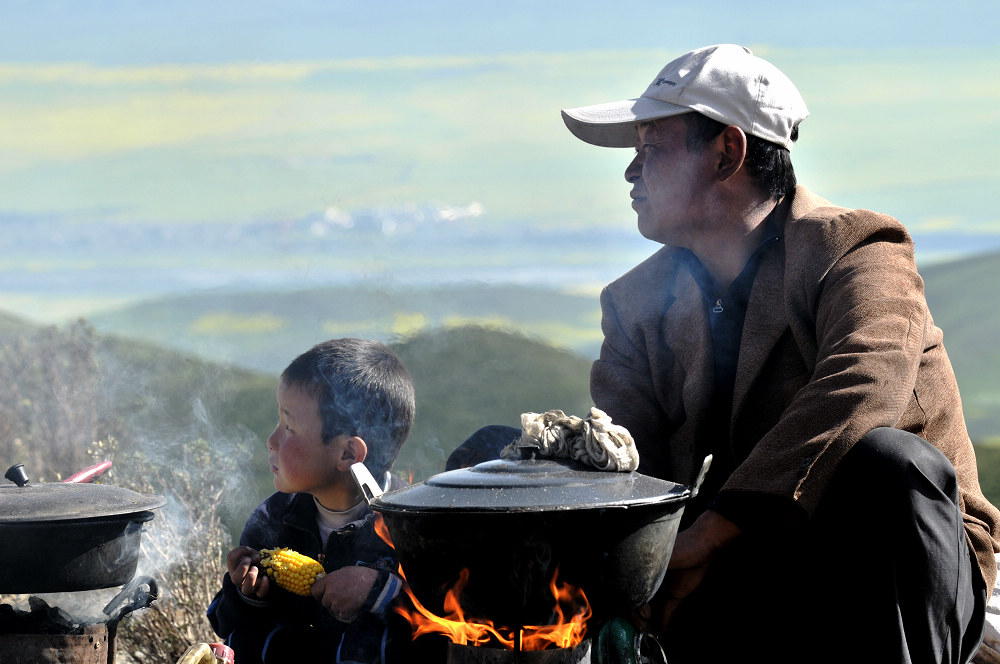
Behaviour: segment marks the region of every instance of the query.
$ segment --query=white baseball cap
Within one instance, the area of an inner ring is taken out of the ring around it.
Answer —
[[[753,55],[749,49],[738,45],[724,44],[696,49],[672,61],[663,68],[640,98],[562,110],[563,121],[574,135],[586,142],[603,147],[635,147],[637,140],[637,123],[695,111],[727,125],[736,125],[748,133],[790,149],[792,129],[809,115],[805,103],[792,81],[769,62]]]

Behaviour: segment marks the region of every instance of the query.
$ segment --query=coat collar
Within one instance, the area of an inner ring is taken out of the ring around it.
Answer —
[[[762,256],[748,303],[741,341],[739,357],[733,396],[733,406],[734,420],[753,381],[760,372],[770,351],[777,343],[788,326],[783,306],[785,253],[783,239]]]
[[[753,381],[760,372],[772,348],[776,345],[788,326],[787,318],[783,310],[785,259],[784,229],[780,240],[762,255],[748,303],[742,336],[733,399],[732,422],[734,422]],[[785,197],[778,204],[772,214],[778,228],[785,229],[790,216],[794,197]]]
[[[675,253],[670,258],[675,262],[672,280],[668,287],[661,327],[661,339],[668,340],[669,351],[680,371],[671,372],[669,389],[681,396],[687,421],[694,422],[703,421],[710,403],[714,387],[714,360],[710,350],[711,338],[710,324],[700,288],[689,270],[680,268],[678,259]],[[692,448],[683,458],[691,460],[703,458],[706,450]],[[677,468],[678,477],[694,476],[695,470],[692,466],[688,468]],[[702,438],[696,436],[690,436],[691,443]]]

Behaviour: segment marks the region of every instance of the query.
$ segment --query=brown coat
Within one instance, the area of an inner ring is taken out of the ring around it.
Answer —
[[[914,262],[912,240],[899,221],[874,212],[839,208],[799,187],[791,200],[783,200],[777,212],[785,239],[764,254],[750,295],[739,356],[730,428],[737,465],[723,489],[770,494],[794,500],[808,515],[814,511],[838,463],[855,442],[874,427],[890,426],[916,433],[938,447],[956,466],[966,530],[989,588],[995,582],[1000,512],[984,498],[979,486],[975,455],[966,429],[957,384],[938,329],[933,323]],[[714,381],[709,321],[697,283],[669,247],[665,247],[607,287],[602,294],[604,345],[592,369],[591,388],[594,403],[631,432],[640,450],[641,472],[684,483],[691,483],[709,447],[701,434],[707,427],[706,412]]]

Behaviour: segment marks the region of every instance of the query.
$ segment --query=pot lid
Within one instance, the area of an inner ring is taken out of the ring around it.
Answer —
[[[524,460],[495,460],[434,475],[425,481],[400,490],[383,494],[372,501],[373,508],[386,511],[447,510],[474,511],[543,511],[618,508],[686,500],[691,493],[686,486],[634,472],[618,472],[600,471],[566,459],[528,459]]]
[[[141,494],[131,490],[108,485],[84,483],[29,483],[20,486],[9,484],[0,485],[0,523],[21,523],[95,518],[131,514],[161,507],[167,503],[163,496]]]

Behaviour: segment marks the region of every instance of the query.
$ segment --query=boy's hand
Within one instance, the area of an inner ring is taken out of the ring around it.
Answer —
[[[373,587],[378,575],[376,570],[361,566],[349,566],[332,571],[314,583],[311,590],[313,596],[340,622],[350,623],[359,616],[363,605]]]
[[[270,591],[270,584],[266,575],[257,565],[262,557],[258,551],[245,546],[239,546],[230,551],[227,557],[227,565],[230,578],[244,596],[259,599],[264,599]]]

